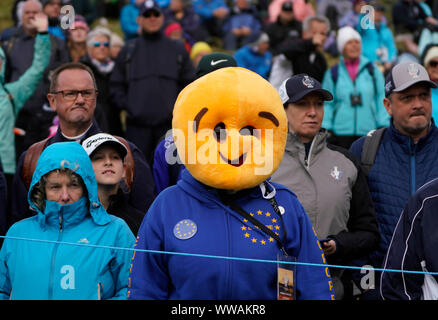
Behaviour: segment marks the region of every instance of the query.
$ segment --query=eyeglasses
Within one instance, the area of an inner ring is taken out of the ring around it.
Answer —
[[[157,11],[152,10],[145,12],[143,15],[143,17],[148,18],[152,16],[155,17],[160,17],[161,15],[161,13]]]
[[[434,68],[438,66],[438,61],[433,61],[435,60],[431,61],[430,60],[429,65],[430,67]]]
[[[57,94],[61,93],[64,99],[69,101],[73,101],[77,99],[78,94],[80,93],[83,98],[87,100],[90,100],[95,98],[98,92],[97,90],[93,89],[88,89],[84,90],[64,90],[53,92],[51,93],[53,94]]]
[[[108,41],[104,42],[96,42],[98,41],[94,42],[93,46],[96,47],[100,47],[102,45],[105,47],[109,47],[109,45],[110,45]]]

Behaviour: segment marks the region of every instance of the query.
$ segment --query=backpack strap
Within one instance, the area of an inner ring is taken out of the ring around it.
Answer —
[[[338,78],[338,64],[337,64],[330,68],[332,80],[335,86]],[[365,66],[372,77],[374,83],[374,67],[372,62],[368,62]]]
[[[338,67],[339,65],[337,64],[330,68],[330,69],[332,80],[333,81],[335,88],[336,86],[337,81],[338,79]]]
[[[376,156],[383,134],[386,128],[378,128],[380,129],[370,131],[367,135],[364,142],[361,155],[361,164],[364,172],[366,176],[367,176],[373,165],[375,161]]]
[[[124,161],[126,165],[125,181],[126,185],[130,191],[134,179],[135,167],[135,165],[131,149],[128,142],[123,138],[119,136],[113,136],[117,139],[124,144],[128,151]]]
[[[50,138],[49,137],[41,141],[35,143],[29,147],[25,154],[22,170],[22,178],[24,183],[27,190],[29,189],[34,171],[35,171],[37,162],[41,154],[47,145]]]

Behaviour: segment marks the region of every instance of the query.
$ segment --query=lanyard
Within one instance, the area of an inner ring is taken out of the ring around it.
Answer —
[[[279,247],[285,256],[289,256],[288,255],[285,249],[282,241],[276,233],[275,233],[260,222],[236,204],[234,203],[230,203],[230,205],[231,209],[232,209],[238,213],[243,217],[248,220],[263,231],[263,232],[276,240]],[[284,235],[284,239],[286,236],[286,231],[284,228],[284,223],[283,225]],[[280,217],[280,218],[283,224],[283,222],[281,216]]]
[[[288,255],[284,247],[283,242],[278,235],[271,230],[263,224],[258,220],[252,216],[233,201],[228,203],[230,208],[236,212],[256,226],[266,234],[276,240],[279,247],[285,256],[289,256]],[[270,195],[264,193],[264,198],[268,199],[272,206],[274,210],[280,219],[282,224],[283,232],[283,239],[286,239],[287,235],[286,228],[285,228],[281,210],[277,203],[275,197],[275,193]],[[266,189],[267,191],[267,184],[265,184]]]

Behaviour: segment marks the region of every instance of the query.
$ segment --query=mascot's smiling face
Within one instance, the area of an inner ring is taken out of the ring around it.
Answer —
[[[283,156],[287,133],[287,118],[279,95],[271,84],[255,73],[246,69],[235,67],[229,67],[217,70],[206,75],[193,82],[181,91],[175,104],[173,115],[173,134],[179,157],[193,176],[204,184],[221,189],[239,190],[256,186],[272,174],[277,168]]]

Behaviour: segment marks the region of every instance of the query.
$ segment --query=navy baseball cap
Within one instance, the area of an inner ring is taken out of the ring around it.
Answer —
[[[152,0],[146,0],[141,6],[139,10],[139,15],[142,15],[148,11],[152,10],[157,12],[160,13],[163,11],[156,1]]]
[[[283,104],[296,102],[301,99],[308,94],[314,92],[319,92],[323,97],[324,101],[329,101],[333,100],[332,94],[328,91],[322,88],[320,82],[310,76],[306,74],[299,74],[287,79],[283,81],[278,90]]]

